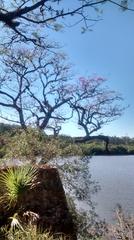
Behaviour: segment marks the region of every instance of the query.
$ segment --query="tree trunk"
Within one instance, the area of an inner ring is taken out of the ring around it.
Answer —
[[[22,109],[18,108],[16,108],[19,114],[20,124],[22,128],[22,129],[27,130],[27,126],[26,126],[24,118]]]
[[[101,140],[105,142],[105,150],[108,154],[109,152],[109,137],[107,136],[99,135],[97,136],[92,136],[78,137],[74,139],[74,142],[77,143],[83,143],[93,140]]]

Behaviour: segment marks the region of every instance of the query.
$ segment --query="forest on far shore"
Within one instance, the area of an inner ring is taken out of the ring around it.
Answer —
[[[46,135],[46,133],[42,131],[38,131],[37,129],[28,127],[27,131],[22,130],[19,126],[10,124],[0,123],[0,158],[4,160],[9,159],[17,159],[24,160],[28,159],[34,162],[41,157],[42,163],[45,163],[51,159],[58,156],[78,156],[76,155],[82,156],[105,155],[134,155],[134,139],[127,136],[121,137],[115,137],[117,136],[109,137],[109,152],[106,152],[105,146],[105,142],[101,140],[94,140],[88,141],[84,143],[76,143],[75,138],[68,136],[64,135],[60,135],[56,137],[50,135]]]

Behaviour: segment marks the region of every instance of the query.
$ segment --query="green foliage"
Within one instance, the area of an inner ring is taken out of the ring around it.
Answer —
[[[104,144],[102,143],[93,142],[89,143],[85,143],[80,145],[84,156],[96,155],[100,155],[105,154],[104,149]]]
[[[2,133],[9,132],[7,133],[11,132],[16,129],[21,128],[17,125],[11,124],[13,125],[10,124],[0,123],[0,133]]]
[[[91,154],[91,148],[92,150],[91,144],[85,144],[87,143],[83,144],[85,143],[81,144],[80,145],[80,146],[82,150],[83,155],[86,156],[90,156]]]
[[[74,141],[72,137],[65,135],[59,135],[57,139],[58,139],[60,146],[60,148],[63,148],[69,145],[69,144],[73,144]]]
[[[125,154],[129,154],[128,153],[126,146],[120,145],[116,145],[118,146],[113,146],[110,151],[111,154],[119,155],[123,154],[121,155]]]
[[[10,159],[15,159],[28,160],[34,162],[35,162],[36,158],[36,157],[41,156],[41,157],[45,162],[54,157],[58,155],[59,153],[57,142],[55,139],[51,139],[48,137],[46,137],[44,133],[35,129],[30,128],[26,131],[22,130],[16,131],[16,134],[10,138],[7,144],[7,149],[5,158]]]
[[[2,195],[0,197],[0,203],[2,203],[6,204],[9,208],[12,207],[17,204],[17,203],[25,191],[32,187],[36,178],[37,174],[37,170],[36,168],[29,165],[25,165],[27,166],[24,166],[16,168],[10,168],[6,170],[8,171],[3,171],[0,175],[0,191]]]
[[[33,159],[36,155],[40,154],[40,151],[42,147],[41,136],[39,132],[35,130],[31,129],[26,130],[28,131],[21,130],[17,131],[15,135],[9,139],[9,141],[7,145],[7,152],[6,156],[9,158],[22,158]]]
[[[114,143],[113,142],[109,144],[109,155],[125,155],[134,154],[134,143],[132,142],[130,142],[126,144],[124,142],[124,139],[120,139],[118,144],[118,141]],[[105,151],[105,147],[103,143],[95,142],[91,142],[93,143],[86,143],[80,144],[80,146],[82,150],[84,156],[97,155],[104,155],[108,153]],[[120,144],[120,142],[123,142],[123,143]]]
[[[77,156],[103,155],[108,154],[105,150],[105,142],[95,141],[78,144],[75,144],[75,139],[69,136],[61,135],[55,138],[52,136],[48,136],[44,133],[34,128],[28,128],[27,131],[9,125],[1,124],[0,127],[0,158],[4,160],[11,159],[28,160],[33,163],[35,163],[37,159],[41,159],[41,162],[44,163],[58,156],[72,156],[77,155]],[[115,137],[110,137],[109,150],[109,154],[113,155],[134,154],[134,139],[126,137],[119,138]]]
[[[97,155],[101,155],[105,154],[104,148],[103,150],[102,148],[98,146],[97,148],[97,146],[91,149],[91,155],[94,155],[92,154]]]
[[[134,144],[133,146],[129,145],[128,146],[128,153],[130,154],[134,154]]]
[[[75,144],[70,144],[68,145],[64,148],[62,150],[62,155],[65,156],[81,156],[82,154],[82,150],[79,145]]]
[[[0,158],[3,158],[6,154],[6,150],[7,152],[6,146],[1,146],[0,149]]]

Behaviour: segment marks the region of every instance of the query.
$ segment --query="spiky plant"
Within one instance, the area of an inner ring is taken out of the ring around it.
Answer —
[[[35,180],[37,176],[37,169],[34,167],[29,165],[25,165],[27,166],[23,166],[14,168],[9,168],[5,171],[3,171],[0,175],[0,187],[2,191],[3,195],[4,196],[0,196],[0,203],[2,203],[6,204],[9,208],[14,206],[26,190],[32,188],[35,182]]]

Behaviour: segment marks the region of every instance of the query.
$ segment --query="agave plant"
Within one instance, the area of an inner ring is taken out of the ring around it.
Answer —
[[[37,170],[36,168],[29,165],[25,165],[27,166],[23,166],[15,168],[8,168],[7,171],[3,171],[0,175],[0,188],[2,189],[3,195],[4,196],[0,196],[0,203],[4,202],[9,208],[14,206],[17,202],[18,198],[19,200],[25,191],[33,187],[37,176]]]

